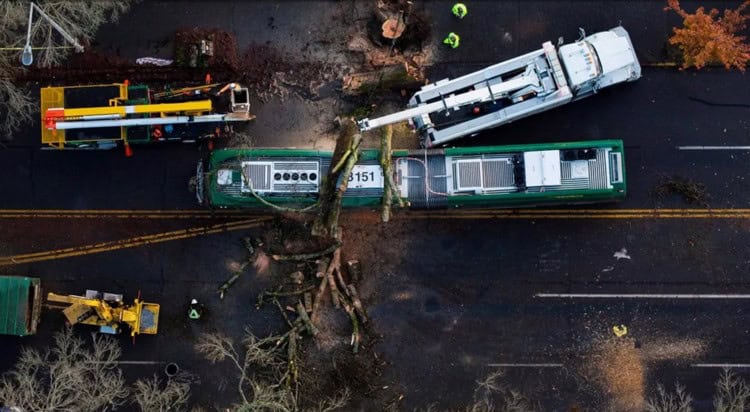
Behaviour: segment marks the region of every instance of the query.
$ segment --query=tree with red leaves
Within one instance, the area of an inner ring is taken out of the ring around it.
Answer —
[[[722,64],[726,69],[736,68],[743,72],[750,58],[750,45],[745,43],[745,36],[738,35],[746,26],[747,21],[750,16],[741,14],[750,4],[750,0],[746,0],[734,10],[726,9],[720,17],[719,10],[713,8],[707,13],[703,7],[699,7],[693,15],[682,9],[678,0],[667,0],[665,11],[675,11],[683,20],[683,28],[673,28],[673,35],[669,40],[670,44],[678,47],[682,54],[682,68],[694,67],[699,69],[708,64]]]

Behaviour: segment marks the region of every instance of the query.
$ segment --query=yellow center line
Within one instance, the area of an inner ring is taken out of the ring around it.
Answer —
[[[452,210],[440,212],[426,212],[420,213],[408,212],[402,215],[397,214],[394,216],[410,219],[708,219],[712,218],[723,219],[745,219],[750,218],[750,209],[514,209],[503,210],[481,209],[467,209],[465,210]]]
[[[260,218],[193,228],[172,231],[92,244],[74,247],[4,257],[0,257],[0,266],[6,266],[72,257],[112,251],[129,248],[172,241],[225,232],[247,229],[259,226],[264,222],[270,219],[270,217]]]

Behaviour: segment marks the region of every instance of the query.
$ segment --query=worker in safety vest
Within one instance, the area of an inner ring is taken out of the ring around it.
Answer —
[[[462,19],[468,14],[468,10],[465,4],[458,2],[460,3],[455,3],[452,8],[452,11],[453,15],[454,15],[460,19]]]
[[[443,43],[448,45],[455,49],[459,47],[460,41],[460,37],[455,33],[452,32],[448,34],[448,35],[443,41]]]
[[[192,320],[197,320],[201,318],[203,310],[203,306],[198,303],[197,299],[192,299],[188,310],[188,317]]]

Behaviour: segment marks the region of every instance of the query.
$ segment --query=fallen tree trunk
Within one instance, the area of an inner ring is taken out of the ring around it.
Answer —
[[[361,134],[355,134],[352,141],[351,148],[351,152],[348,157],[342,173],[341,181],[336,191],[334,200],[330,212],[324,222],[324,226],[331,237],[335,239],[340,239],[338,221],[342,205],[343,196],[348,187],[349,181],[348,177],[351,173],[354,166],[359,161],[359,149],[361,138]]]
[[[343,92],[348,95],[354,96],[372,92],[378,90],[407,89],[418,88],[421,84],[420,80],[413,76],[406,63],[401,63],[382,67],[378,70],[356,73],[344,76],[343,81]]]
[[[313,336],[318,335],[319,331],[311,321],[304,306],[299,300],[296,306],[296,311],[300,319],[301,319],[309,334]]]
[[[368,317],[365,309],[360,299],[356,287],[352,284],[347,285],[347,289],[352,300],[352,304],[358,315],[362,321],[362,323],[368,323]]]
[[[337,195],[337,184],[342,174],[341,165],[347,165],[351,159],[352,153],[359,145],[359,139],[358,128],[351,118],[347,118],[342,121],[342,129],[338,138],[332,161],[336,166],[330,169],[326,175],[322,180],[320,186],[319,198],[320,208],[312,227],[311,235],[326,238],[335,237],[329,225],[331,216],[335,211],[336,207],[340,207],[340,203],[336,203]],[[348,176],[344,174],[347,178],[341,179],[348,182]]]
[[[334,244],[323,250],[318,252],[288,255],[272,255],[272,258],[277,261],[297,261],[310,260],[318,258],[322,256],[328,255],[336,250],[342,245],[337,240]]]

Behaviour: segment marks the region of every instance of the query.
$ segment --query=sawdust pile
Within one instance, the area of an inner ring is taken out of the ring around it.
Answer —
[[[650,361],[673,361],[678,360],[683,361],[688,360],[692,360],[705,353],[706,349],[705,343],[696,339],[687,339],[679,341],[659,340],[651,342],[645,343],[640,350],[644,359]]]
[[[705,352],[706,348],[704,343],[696,339],[676,340],[660,339],[649,342],[637,348],[634,340],[629,338],[605,338],[600,340],[595,352],[586,366],[588,378],[593,382],[597,382],[601,387],[603,394],[609,405],[609,410],[616,411],[630,411],[643,410],[646,392],[649,386],[647,379],[648,368],[655,362],[664,361],[684,361],[696,358]]]
[[[640,352],[635,348],[632,339],[619,339],[617,340],[609,340],[602,342],[590,366],[598,381],[602,385],[606,395],[610,400],[612,410],[619,411],[627,411],[642,410],[645,397],[645,367]]]

